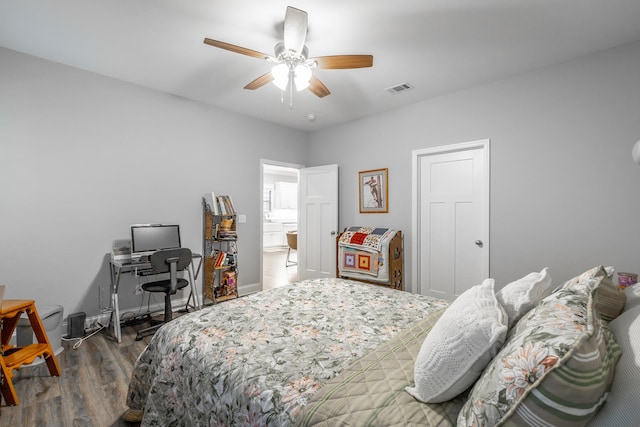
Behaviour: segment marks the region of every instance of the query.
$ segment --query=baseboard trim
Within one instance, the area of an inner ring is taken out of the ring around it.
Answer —
[[[259,282],[258,283],[254,283],[240,286],[238,286],[238,292],[239,296],[246,296],[246,295],[258,292],[262,290],[262,286]]]
[[[99,325],[105,326],[109,325],[111,314],[110,310],[96,315],[85,318],[85,330],[94,330],[100,327]],[[238,292],[239,296],[244,296],[261,291],[262,287],[258,281],[257,283],[247,284],[238,286]],[[149,305],[149,310],[138,314],[135,317],[141,316],[158,312],[163,312],[164,308],[164,302],[160,302]],[[173,309],[181,309],[185,307],[189,299],[189,296],[172,300]],[[63,336],[68,336],[68,323],[66,317],[62,324],[63,332]],[[137,310],[136,308],[120,309],[120,315]],[[203,302],[203,295],[199,295],[200,302]],[[189,303],[194,304],[192,299]],[[127,321],[121,319],[120,322]]]
[[[111,311],[106,311],[97,315],[86,317],[84,327],[86,331],[91,331],[99,328],[101,325],[105,327],[110,326]],[[148,311],[140,312],[133,317],[137,317],[155,313],[160,313],[164,311],[164,302],[150,304]],[[178,299],[171,300],[174,311],[183,309],[186,305],[189,299],[189,296]],[[63,336],[68,336],[68,322],[65,318],[62,325],[63,331]],[[124,313],[136,312],[137,308],[120,309],[120,314],[121,318]],[[125,322],[127,319],[121,319],[119,323]],[[189,302],[193,305],[193,299]]]

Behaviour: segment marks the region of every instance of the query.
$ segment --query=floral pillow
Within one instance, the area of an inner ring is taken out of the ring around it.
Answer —
[[[561,286],[554,290],[554,292],[560,289],[570,287],[579,283],[595,277],[607,277],[612,278],[615,272],[615,268],[611,266],[605,267],[601,265],[592,268],[578,275],[567,281]]]
[[[594,289],[593,293],[587,294],[569,289],[561,289],[543,300],[523,317],[510,332],[507,341],[476,383],[458,417],[458,426],[490,426],[506,422],[515,425],[535,425],[576,426],[586,424],[597,412],[605,400],[614,376],[615,365],[621,353],[613,335],[598,314],[593,301],[598,284],[584,283]]]

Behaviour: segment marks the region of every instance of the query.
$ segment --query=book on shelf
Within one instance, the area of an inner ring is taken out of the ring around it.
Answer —
[[[210,212],[214,215],[220,215],[220,208],[218,202],[218,198],[215,193],[216,192],[211,192],[209,193],[205,193],[204,196],[205,201],[208,208]]]
[[[215,266],[216,267],[218,267],[223,266],[226,259],[227,255],[224,251],[219,251],[219,252],[216,257]]]
[[[228,266],[229,267],[235,267],[237,260],[237,255],[232,252],[216,251],[213,256],[214,262],[214,267],[216,268]]]
[[[233,204],[231,197],[227,195],[222,195],[217,197],[221,208],[223,212],[223,215],[236,215],[236,211]]]
[[[230,196],[226,195],[221,195],[217,196],[214,191],[209,193],[205,193],[204,197],[209,209],[213,215],[236,215],[237,213],[234,207],[233,202]]]
[[[229,266],[231,267],[236,265],[236,254],[232,253],[227,253],[226,255],[225,264],[223,265]]]
[[[237,237],[237,232],[234,230],[224,230],[220,229],[217,234],[217,238],[220,239],[236,239]]]

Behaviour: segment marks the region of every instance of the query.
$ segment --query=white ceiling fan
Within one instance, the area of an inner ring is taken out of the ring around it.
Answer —
[[[288,90],[292,97],[293,89],[300,91],[308,88],[312,93],[321,98],[330,94],[328,89],[311,71],[316,68],[325,69],[346,69],[371,67],[373,63],[373,55],[338,55],[308,58],[308,49],[305,45],[308,23],[308,16],[305,11],[289,6],[286,11],[284,26],[284,41],[276,44],[274,50],[274,56],[221,41],[205,38],[203,43],[216,47],[260,59],[266,60],[275,64],[272,70],[255,79],[246,85],[244,89],[254,90],[272,82],[284,92]]]

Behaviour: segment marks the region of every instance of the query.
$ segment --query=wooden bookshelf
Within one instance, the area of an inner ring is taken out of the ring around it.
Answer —
[[[203,295],[214,303],[221,302],[238,297],[237,288],[238,273],[236,219],[236,211],[229,196],[217,196],[209,192],[202,200],[203,206]]]

